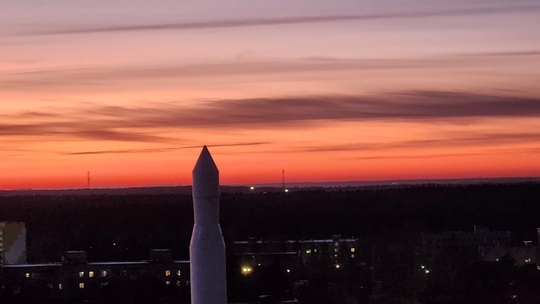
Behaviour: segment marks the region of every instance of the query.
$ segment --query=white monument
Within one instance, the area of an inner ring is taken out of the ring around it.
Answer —
[[[193,190],[194,226],[190,246],[191,298],[191,304],[227,304],[226,280],[226,259],[225,246],[219,221],[219,172],[206,146],[204,146],[192,173],[193,181]]]

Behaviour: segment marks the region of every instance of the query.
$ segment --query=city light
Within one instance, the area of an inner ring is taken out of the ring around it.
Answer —
[[[253,272],[253,268],[252,267],[248,265],[245,265],[241,267],[241,273],[244,275],[248,275],[252,273]]]

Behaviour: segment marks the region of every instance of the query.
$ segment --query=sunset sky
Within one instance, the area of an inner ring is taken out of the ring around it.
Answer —
[[[283,168],[289,182],[540,176],[540,2],[536,0],[354,0],[305,0],[287,1],[249,0],[191,1],[165,0],[143,1],[26,0],[0,2],[0,189],[86,187],[86,174],[90,170],[92,187],[191,184],[191,171],[203,144],[207,144],[219,168],[222,184],[250,184],[280,182]]]

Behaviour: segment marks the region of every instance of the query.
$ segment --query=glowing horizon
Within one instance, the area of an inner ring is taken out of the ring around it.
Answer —
[[[219,168],[223,184],[279,183],[284,168],[289,182],[392,180],[540,176],[540,57],[540,5],[530,0],[507,1],[487,0],[480,3],[412,0],[405,5],[397,0],[369,1],[298,1],[278,4],[261,1],[179,1],[164,0],[134,4],[129,1],[80,3],[62,0],[50,0],[47,6],[38,1],[12,2],[3,6],[4,15],[0,22],[0,139],[0,189],[39,188],[86,188],[86,172],[91,171],[93,187],[136,186],[191,183],[191,171],[201,146],[208,144]]]

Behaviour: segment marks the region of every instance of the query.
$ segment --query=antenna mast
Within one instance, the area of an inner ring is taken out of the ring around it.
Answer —
[[[285,171],[283,168],[282,173],[282,190],[285,191]]]

